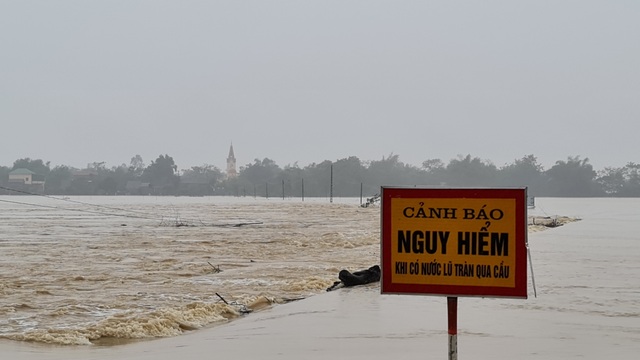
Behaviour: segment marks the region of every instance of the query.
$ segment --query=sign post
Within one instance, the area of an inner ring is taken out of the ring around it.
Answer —
[[[448,321],[448,359],[451,360],[457,360],[457,303],[458,297],[447,297]]]
[[[406,294],[447,296],[449,346],[449,359],[457,359],[457,297],[462,296],[527,298],[527,253],[526,249],[527,219],[526,188],[487,188],[483,189],[461,188],[415,188],[383,187],[381,193],[382,205],[381,220],[381,262],[382,266],[381,289],[382,294]]]

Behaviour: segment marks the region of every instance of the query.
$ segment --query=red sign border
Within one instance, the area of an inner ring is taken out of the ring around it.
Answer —
[[[381,265],[382,272],[381,281],[381,294],[406,294],[452,296],[527,298],[527,208],[526,204],[527,194],[527,188],[419,188],[388,187],[382,186],[381,191]],[[515,199],[516,203],[516,240],[515,261],[517,271],[515,275],[515,286],[511,288],[497,287],[425,284],[397,284],[392,282],[391,249],[391,202],[392,198],[441,198],[462,199],[466,198],[507,199]]]

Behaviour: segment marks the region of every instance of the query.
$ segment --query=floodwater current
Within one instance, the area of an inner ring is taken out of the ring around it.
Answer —
[[[325,199],[284,199],[202,197],[77,197],[63,199],[27,196],[0,197],[0,288],[0,338],[60,344],[114,343],[120,340],[170,336],[234,319],[244,312],[321,293],[334,282],[340,269],[358,270],[379,263],[379,208],[359,208],[359,199],[338,200],[332,203]]]
[[[202,197],[73,197],[64,199],[26,196],[3,196],[0,202],[0,338],[56,344],[109,345],[131,340],[175,336],[185,332],[222,324],[242,315],[244,311],[253,311],[321,293],[336,280],[340,269],[359,270],[380,263],[380,207],[359,207],[359,199],[285,199]],[[529,210],[529,216],[566,216],[580,221],[544,231],[542,226],[529,226],[529,237],[535,278],[529,275],[530,297],[535,293],[540,297],[535,301],[499,301],[500,306],[510,310],[543,313],[552,318],[565,315],[592,319],[593,332],[640,340],[640,237],[640,199],[544,199],[536,199],[536,208]]]

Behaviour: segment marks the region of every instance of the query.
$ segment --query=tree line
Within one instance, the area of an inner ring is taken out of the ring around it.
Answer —
[[[33,187],[9,181],[9,173],[16,169],[27,169],[44,178],[45,182],[38,191],[48,195],[124,195],[231,196],[280,197],[369,197],[379,193],[381,186],[500,187],[528,187],[528,195],[543,197],[640,197],[640,165],[631,162],[621,168],[609,167],[596,171],[586,158],[575,156],[557,162],[546,170],[533,155],[527,155],[501,167],[495,166],[492,162],[468,155],[460,156],[445,163],[439,159],[427,159],[418,167],[401,162],[398,155],[391,154],[379,160],[365,162],[354,156],[333,161],[327,160],[300,168],[297,164],[281,167],[269,158],[259,159],[240,167],[237,176],[230,178],[216,166],[206,164],[179,171],[171,155],[160,155],[147,166],[139,154],[134,156],[129,163],[108,168],[104,162],[93,162],[83,170],[61,165],[51,168],[50,163],[39,159],[24,158],[16,160],[12,166],[0,166],[0,194],[29,194]]]

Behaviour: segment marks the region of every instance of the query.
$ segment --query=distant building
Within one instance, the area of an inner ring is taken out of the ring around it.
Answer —
[[[18,168],[10,172],[8,181],[10,186],[13,188],[17,188],[18,190],[42,193],[44,191],[45,179],[43,175],[39,175],[32,171],[25,168]]]
[[[236,163],[236,159],[234,155],[233,145],[231,144],[228,157],[227,158],[227,168],[226,172],[227,174],[227,178],[234,178],[237,176]]]
[[[86,169],[84,170],[76,170],[72,172],[72,174],[74,181],[82,180],[88,182],[92,182],[97,179],[98,175],[98,172],[94,170]]]
[[[9,183],[14,183],[27,184],[29,185],[33,183],[33,178],[36,173],[30,170],[23,168],[19,168],[14,170],[9,173]]]

